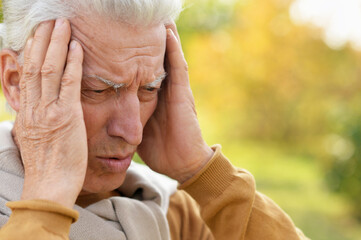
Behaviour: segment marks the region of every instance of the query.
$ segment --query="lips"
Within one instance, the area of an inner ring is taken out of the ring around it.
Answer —
[[[123,160],[129,157],[129,155],[124,157],[109,156],[100,156],[96,158],[104,159],[117,160]]]
[[[130,154],[126,155],[113,155],[101,156],[97,156],[96,158],[104,167],[108,172],[113,173],[121,173],[125,172],[128,168],[131,162],[132,156],[134,154]]]

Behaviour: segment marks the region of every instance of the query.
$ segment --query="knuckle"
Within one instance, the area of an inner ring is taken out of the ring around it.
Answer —
[[[24,74],[26,78],[29,78],[38,76],[40,72],[39,67],[37,64],[31,61],[28,61],[25,68]]]
[[[55,124],[55,126],[64,115],[61,110],[57,108],[55,104],[51,103],[44,104],[46,103],[43,102],[37,107],[36,114],[38,118],[38,122],[39,120],[43,125],[50,126]]]
[[[53,64],[44,64],[42,68],[41,67],[41,72],[42,76],[46,77],[48,76],[52,76],[57,73],[57,67]]]
[[[65,86],[74,86],[78,81],[80,84],[81,78],[81,76],[76,76],[78,75],[67,73],[69,74],[64,74],[62,78],[62,85]]]
[[[62,85],[64,86],[68,86],[73,84],[74,80],[74,77],[70,76],[72,75],[67,74],[65,75],[63,75],[62,81]]]
[[[184,62],[184,67],[183,65],[184,71],[188,72],[189,68],[188,64],[186,63],[188,62]]]
[[[52,111],[48,111],[46,115],[47,115],[46,118],[49,123],[55,123],[59,121],[61,119],[62,115],[59,111],[51,110]]]

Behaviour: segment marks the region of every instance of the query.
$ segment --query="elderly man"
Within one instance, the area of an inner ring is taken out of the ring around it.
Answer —
[[[235,168],[221,153],[220,146],[208,147],[201,135],[188,78],[187,69],[176,28],[173,22],[182,9],[182,0],[91,0],[83,1],[3,0],[4,22],[1,28],[2,51],[0,56],[2,89],[10,106],[17,112],[15,124],[1,123],[0,131],[0,239],[205,239],[306,239],[285,213],[266,197],[255,191],[254,179],[247,171]],[[130,162],[136,151],[148,167]]]

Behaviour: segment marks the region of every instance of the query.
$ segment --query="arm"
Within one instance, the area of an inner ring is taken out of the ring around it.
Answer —
[[[234,167],[221,153],[220,147],[218,146],[214,155],[210,162],[194,177],[180,186],[180,188],[186,191],[199,205],[200,213],[201,217],[210,229],[215,239],[240,239],[255,240],[259,239],[276,240],[302,240],[307,239],[300,230],[297,229],[288,215],[279,208],[272,200],[255,190],[255,182],[253,177],[249,172]],[[191,207],[188,211],[193,211]]]
[[[83,118],[82,106],[80,100],[80,91],[82,72],[83,51],[79,43],[74,40],[69,44],[71,35],[70,22],[64,18],[53,21],[42,22],[37,29],[34,36],[28,40],[24,52],[24,65],[18,76],[20,77],[20,97],[17,103],[13,103],[12,107],[17,111],[13,132],[14,139],[20,151],[25,171],[24,178],[24,183],[21,200],[41,199],[53,201],[68,207],[72,208],[81,189],[84,181],[87,163],[87,142],[85,124]]]
[[[69,46],[71,31],[69,21],[61,20],[44,22],[39,25],[33,37],[28,40],[24,50],[24,65],[14,64],[15,60],[18,56],[8,50],[3,50],[1,54],[2,68],[2,83],[10,82],[14,85],[9,103],[17,112],[14,128],[12,133],[15,141],[20,150],[25,172],[21,201],[7,203],[8,207],[12,209],[12,213],[8,222],[0,231],[0,239],[24,239],[24,235],[32,239],[66,239],[72,222],[76,220],[77,214],[72,208],[83,184],[87,162],[86,132],[80,100],[80,86],[82,71],[83,52],[80,44],[74,41]]]
[[[0,229],[0,239],[15,240],[22,239],[26,236],[32,237],[26,239],[49,240],[69,239],[68,236],[71,224],[78,219],[78,213],[74,210],[65,207],[52,201],[40,200],[28,200],[26,201],[10,202],[6,205],[12,209],[12,213],[7,223]]]

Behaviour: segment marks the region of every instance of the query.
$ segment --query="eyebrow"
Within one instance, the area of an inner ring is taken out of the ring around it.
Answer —
[[[82,74],[86,77],[90,78],[94,78],[106,84],[107,85],[116,89],[123,87],[127,84],[123,83],[118,84],[106,79],[96,75],[94,75]]]
[[[162,74],[157,77],[154,81],[145,85],[145,87],[155,87],[166,78],[168,74],[165,72],[162,73]]]
[[[127,85],[124,83],[118,83],[120,84],[114,83],[114,82],[96,75],[92,75],[84,74],[84,76],[90,78],[94,78],[104,83],[109,86],[114,88],[115,89],[121,88]],[[162,73],[162,74],[157,77],[154,81],[145,85],[144,87],[155,87],[166,78],[168,74],[165,72]]]

